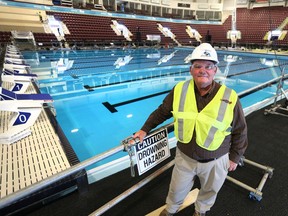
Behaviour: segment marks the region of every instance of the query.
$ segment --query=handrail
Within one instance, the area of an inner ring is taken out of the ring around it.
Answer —
[[[271,84],[275,84],[276,83],[280,80],[283,79],[283,80],[288,78],[288,74],[282,76],[280,76],[273,79],[264,83],[251,88],[241,92],[238,94],[239,98],[246,96],[247,96],[247,95],[259,90],[259,89],[263,89],[262,88],[270,86]]]
[[[94,156],[69,168],[58,173],[52,176],[46,178],[40,181],[25,188],[19,190],[0,199],[0,209],[1,209],[10,205],[9,204],[13,203],[28,195],[41,189],[48,185],[56,182],[70,175],[82,170],[87,167],[91,165],[112,155],[124,150],[124,147],[125,146],[121,145],[104,152],[99,155]],[[173,127],[173,122],[171,123],[163,126],[150,132],[149,134],[158,131],[162,130],[163,128],[167,128],[167,130],[171,129],[172,125]]]
[[[102,214],[108,210],[133,193],[148,183],[152,180],[157,177],[165,171],[167,170],[175,164],[175,160],[173,160],[163,166],[147,177],[142,180],[113,199],[104,205],[93,212],[94,213],[89,214],[89,216],[97,216]]]

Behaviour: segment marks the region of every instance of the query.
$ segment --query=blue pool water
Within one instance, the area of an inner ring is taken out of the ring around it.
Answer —
[[[185,63],[184,59],[191,53],[192,49],[147,49],[84,50],[78,51],[51,51],[23,52],[24,57],[32,67],[32,72],[38,74],[41,93],[48,93],[53,97],[57,115],[57,119],[78,157],[82,161],[118,146],[123,139],[129,136],[140,128],[148,116],[160,103],[177,82],[190,78],[189,69],[189,63]],[[219,51],[219,80],[238,93],[257,86],[281,75],[281,70],[288,62],[288,57],[271,55],[258,55],[238,52],[227,52]],[[241,98],[241,102],[244,108],[248,107],[258,102],[273,96],[276,91],[276,83],[260,90]],[[120,152],[96,164],[98,166],[128,154],[124,152]],[[283,89],[287,89],[286,83]],[[171,120],[162,124],[168,124]],[[224,80],[223,76],[228,76]]]

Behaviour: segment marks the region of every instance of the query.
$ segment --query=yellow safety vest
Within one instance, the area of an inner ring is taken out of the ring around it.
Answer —
[[[194,89],[194,81],[193,80],[184,81],[177,84],[174,89],[173,110],[172,112],[174,117],[174,132],[177,139],[183,143],[189,143],[192,138],[194,130],[196,134],[196,143],[201,147],[210,151],[213,151],[219,148],[225,137],[231,133],[231,125],[233,117],[234,108],[238,97],[236,92],[222,85],[215,96],[205,107],[201,112],[198,112]]]

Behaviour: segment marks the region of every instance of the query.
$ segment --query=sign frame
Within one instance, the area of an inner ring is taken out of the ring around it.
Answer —
[[[138,143],[135,147],[135,157],[137,164],[138,171],[139,175],[141,175],[154,167],[159,164],[163,161],[171,156],[170,151],[168,140],[168,135],[167,128],[162,129],[162,130],[152,133],[145,137],[142,143]]]

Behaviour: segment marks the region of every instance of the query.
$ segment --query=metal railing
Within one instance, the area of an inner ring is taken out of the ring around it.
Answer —
[[[65,170],[58,173],[54,175],[44,179],[40,181],[25,188],[19,190],[0,199],[0,209],[1,209],[10,205],[16,202],[26,196],[40,190],[47,186],[73,174],[80,171],[89,166],[104,159],[121,151],[125,150],[125,146],[124,145],[120,145],[118,146],[100,154],[90,158]],[[170,123],[150,132],[149,134],[158,131],[163,130],[161,129],[166,128],[171,131],[172,126],[173,128],[173,123]]]
[[[108,210],[133,193],[157,177],[162,173],[167,170],[174,165],[174,160],[171,161],[163,166],[153,173],[133,186],[115,198],[96,210],[88,216],[97,216],[102,214]]]

